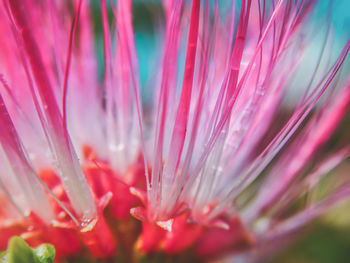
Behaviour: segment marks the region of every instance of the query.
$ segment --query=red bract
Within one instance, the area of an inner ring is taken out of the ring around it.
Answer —
[[[135,38],[144,32],[134,33],[132,0],[102,1],[75,0],[67,1],[2,0],[0,8],[0,235],[0,250],[5,249],[9,238],[14,235],[22,236],[32,247],[45,242],[53,243],[57,252],[56,260],[91,257],[134,262],[150,258],[207,261],[229,254],[238,254],[248,261],[264,253],[265,248],[289,237],[307,223],[350,195],[350,178],[333,176],[325,194],[305,205],[296,202],[315,189],[331,170],[350,155],[348,141],[339,149],[327,151],[328,157],[323,157],[326,145],[348,111],[350,103],[349,69],[344,66],[350,47],[350,39],[339,50],[333,43],[329,16],[322,26],[311,21],[317,1],[290,0],[268,1],[248,0],[236,1],[182,0],[164,0],[158,9],[157,27],[153,28],[157,42],[151,51],[144,47],[136,49]],[[139,73],[146,65],[139,65],[138,56],[141,52],[153,52],[156,67],[152,72],[148,86],[140,81]],[[153,93],[154,102],[142,100],[142,93]],[[320,47],[315,46],[313,30],[318,32]],[[296,89],[296,99],[283,103]],[[103,63],[99,63],[98,51],[101,46]]]

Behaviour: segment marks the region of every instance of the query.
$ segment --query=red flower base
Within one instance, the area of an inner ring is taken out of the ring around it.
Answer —
[[[50,243],[55,246],[57,263],[63,258],[77,257],[89,254],[91,258],[102,259],[108,259],[116,256],[130,262],[136,262],[140,259],[160,255],[167,257],[176,257],[190,250],[195,257],[206,259],[218,256],[224,253],[247,248],[254,243],[253,237],[246,233],[238,217],[229,222],[229,229],[209,228],[202,225],[189,222],[189,212],[185,212],[171,220],[171,230],[153,222],[137,220],[130,215],[130,209],[142,206],[142,192],[145,186],[143,180],[144,173],[142,163],[130,167],[125,176],[127,184],[110,168],[106,162],[99,160],[93,150],[89,147],[84,147],[84,154],[85,162],[83,169],[98,208],[98,216],[95,220],[77,225],[74,221],[52,197],[51,203],[56,215],[56,220],[48,225],[33,213],[20,220],[7,221],[3,218],[0,227],[0,250],[5,250],[9,239],[15,235],[21,236],[30,246],[35,247],[43,243]],[[39,175],[61,202],[71,211],[69,200],[58,177],[53,170],[42,170]]]

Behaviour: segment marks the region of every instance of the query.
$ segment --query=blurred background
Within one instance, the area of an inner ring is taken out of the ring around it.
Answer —
[[[311,223],[307,231],[301,235],[299,240],[293,245],[268,261],[271,263],[290,263],[294,262],[303,263],[346,263],[350,262],[350,202],[347,201],[335,207],[322,217]],[[314,18],[316,23],[325,23],[324,19],[327,12],[330,12],[331,31],[334,39],[334,47],[338,48],[343,45],[350,37],[350,0],[319,0]],[[323,150],[327,152],[332,150],[333,146],[339,144],[345,145],[350,143],[350,110],[343,121],[337,132]],[[345,162],[331,172],[330,176],[334,174],[350,176],[350,161],[349,157]],[[348,57],[343,71],[349,72],[350,60]],[[320,45],[316,39],[314,46]]]

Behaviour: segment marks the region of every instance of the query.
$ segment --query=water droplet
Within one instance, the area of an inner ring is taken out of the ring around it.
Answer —
[[[82,219],[81,219],[80,223],[80,227],[83,228],[83,231],[87,231],[91,230],[94,226],[97,220],[92,218],[84,218]]]

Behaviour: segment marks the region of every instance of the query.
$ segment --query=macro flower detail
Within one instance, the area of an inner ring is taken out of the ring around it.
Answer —
[[[325,156],[320,154],[346,115],[350,105],[350,80],[347,62],[350,40],[346,39],[340,48],[333,43],[329,13],[322,27],[312,19],[317,7],[317,1],[280,0],[276,1],[244,0],[240,1],[166,0],[154,5],[162,15],[154,16],[154,64],[146,82],[139,79],[144,66],[138,58],[141,52],[152,52],[138,47],[133,22],[133,4],[132,0],[100,1],[77,0],[67,1],[2,0],[0,7],[0,228],[0,251],[17,246],[23,247],[30,255],[42,251],[28,246],[48,249],[46,257],[52,261],[53,245],[56,252],[56,262],[107,260],[118,262],[155,262],[170,259],[174,262],[207,262],[229,255],[247,262],[260,262],[270,253],[291,242],[304,226],[350,195],[350,178],[328,174],[350,155],[350,144],[343,145]],[[320,195],[312,195],[325,179],[329,184]],[[312,46],[314,36],[321,39],[319,48]],[[10,250],[4,257],[12,257],[14,251]],[[307,202],[300,204],[302,198],[308,198]],[[297,97],[286,103],[286,98]]]

